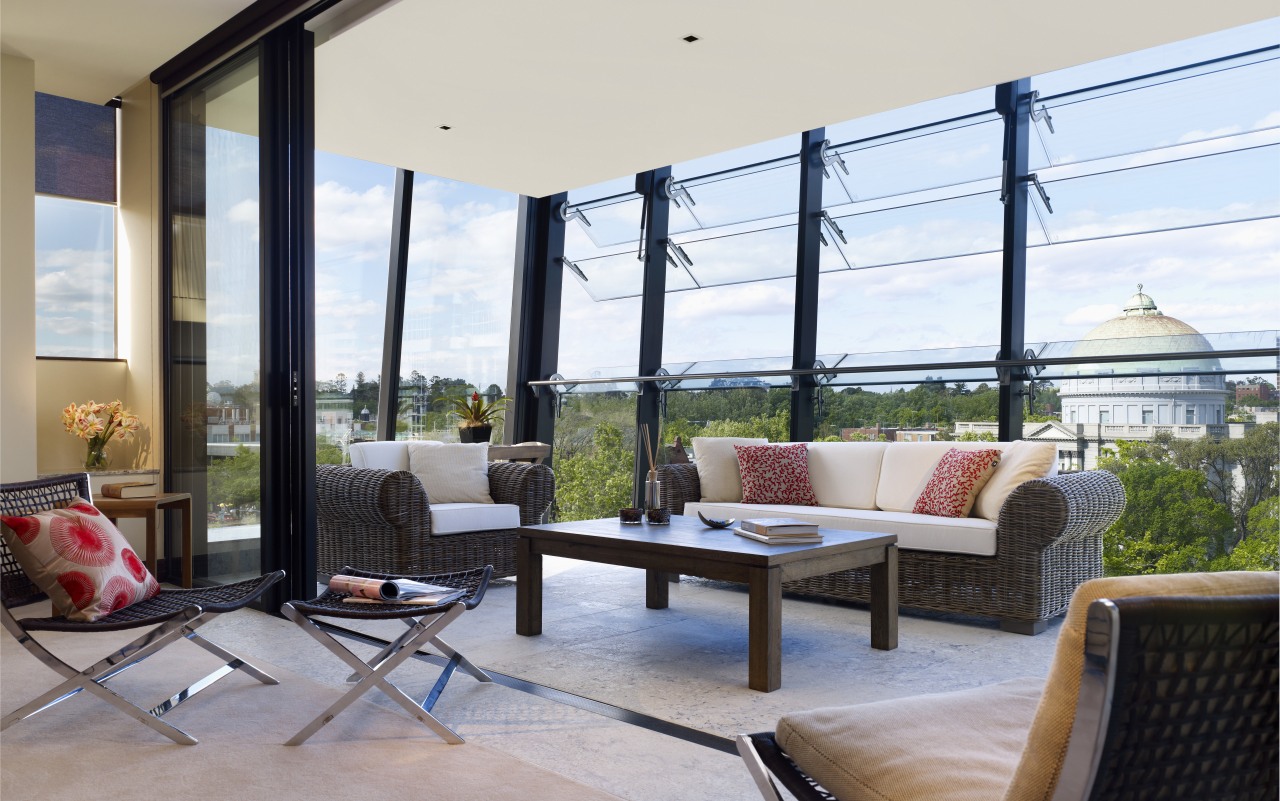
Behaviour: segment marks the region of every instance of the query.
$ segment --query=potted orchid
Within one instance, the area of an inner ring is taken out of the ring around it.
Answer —
[[[465,443],[489,442],[492,432],[493,422],[501,417],[506,408],[506,398],[498,398],[489,402],[475,390],[468,396],[444,399],[453,407],[451,412],[459,418],[459,441]]]
[[[62,412],[62,421],[66,431],[87,441],[86,470],[100,470],[107,468],[106,445],[113,440],[131,440],[140,427],[139,419],[123,407],[122,402],[118,400],[108,403],[100,403],[92,401],[78,406],[72,402]]]

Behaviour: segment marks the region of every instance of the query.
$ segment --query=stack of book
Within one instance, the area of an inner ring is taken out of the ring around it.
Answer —
[[[156,496],[158,488],[156,482],[131,482],[107,483],[102,485],[100,492],[102,496],[110,498],[125,499]]]
[[[817,525],[803,521],[789,518],[762,519],[744,520],[734,531],[739,535],[754,540],[771,544],[801,544],[822,542],[823,538]]]

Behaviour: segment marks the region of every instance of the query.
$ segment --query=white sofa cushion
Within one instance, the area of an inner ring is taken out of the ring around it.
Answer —
[[[410,471],[409,452],[410,441],[376,441],[355,443],[349,447],[352,467]],[[412,442],[419,445],[443,444],[435,441]]]
[[[1011,443],[1003,450],[1002,457],[994,472],[979,494],[974,505],[973,514],[997,522],[1001,508],[1013,490],[1023,482],[1048,477],[1057,465],[1057,449],[1054,442],[1033,442],[1020,440]]]
[[[421,481],[433,510],[437,503],[494,503],[489,491],[488,468],[488,443],[433,443],[409,442],[408,447],[410,469]]]
[[[691,441],[694,452],[695,465],[699,478],[702,500],[712,502],[740,502],[742,497],[741,474],[734,445],[756,445],[769,444],[766,438],[694,437]]]
[[[994,449],[1003,451],[1011,443],[987,442],[967,442],[889,443],[883,458],[876,497],[876,506],[883,511],[912,511],[921,491],[932,476],[934,469],[945,453],[953,447],[962,450]]]
[[[879,442],[821,442],[808,444],[809,474],[812,487],[820,506],[860,509],[875,509],[877,488],[883,457],[889,443]]]
[[[512,504],[478,503],[437,503],[431,502],[431,532],[433,536],[441,536],[471,532],[519,528],[519,506]]]
[[[788,505],[701,502],[685,504],[684,515],[694,517],[700,512],[710,518],[735,518],[739,520],[766,517],[790,517],[815,523],[826,528],[894,534],[898,536],[898,547],[906,549],[987,556],[996,554],[996,522],[976,517],[948,518],[899,512]]]

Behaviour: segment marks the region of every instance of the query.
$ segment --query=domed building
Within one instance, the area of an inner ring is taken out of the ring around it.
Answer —
[[[1187,323],[1163,314],[1138,284],[1138,292],[1128,299],[1122,314],[1090,330],[1071,351],[1080,361],[1063,372],[1073,377],[1063,380],[1059,389],[1063,423],[1124,426],[1145,425],[1215,425],[1224,423],[1227,392],[1220,362],[1215,357],[1153,362],[1090,362],[1093,357],[1116,354],[1209,353],[1213,348],[1206,338]]]

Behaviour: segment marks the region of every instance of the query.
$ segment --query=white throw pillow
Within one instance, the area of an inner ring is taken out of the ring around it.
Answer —
[[[701,491],[701,502],[742,502],[741,475],[734,445],[767,445],[769,440],[761,438],[708,437],[695,437],[691,440]]]
[[[1015,488],[1026,481],[1050,476],[1056,461],[1057,448],[1053,442],[1034,442],[1019,440],[1011,443],[1005,448],[1000,461],[991,477],[978,495],[972,510],[973,515],[997,522],[1001,507]]]
[[[409,444],[409,469],[418,477],[426,491],[429,503],[493,503],[489,488],[487,451],[489,444],[439,443],[413,442]]]

